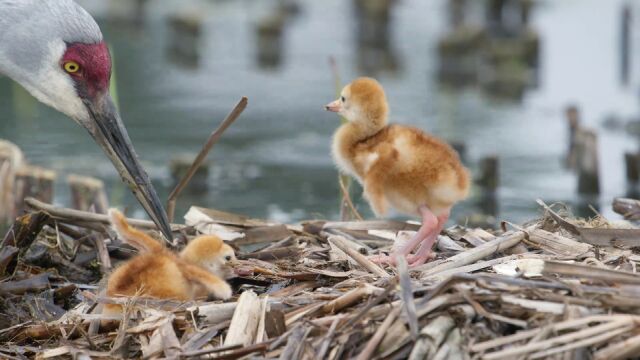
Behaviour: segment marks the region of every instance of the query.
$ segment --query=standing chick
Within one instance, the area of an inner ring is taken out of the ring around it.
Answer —
[[[235,259],[232,249],[218,238],[213,236],[201,237],[191,242],[192,250],[199,249],[212,252],[200,253],[189,251],[189,246],[183,251],[192,255],[179,257],[143,232],[133,228],[127,223],[125,217],[117,210],[111,209],[109,213],[113,227],[121,238],[127,243],[139,250],[140,254],[128,261],[113,272],[108,279],[106,295],[111,296],[123,296],[142,295],[162,299],[171,299],[185,301],[192,300],[202,295],[211,294],[222,299],[227,299],[231,297],[232,291],[230,287],[218,274],[223,270],[227,263]],[[107,304],[104,309],[103,314],[116,314],[121,312],[121,305]],[[216,247],[210,243],[217,243]]]
[[[416,128],[387,124],[388,106],[383,87],[373,78],[359,78],[343,88],[339,99],[327,105],[326,110],[338,113],[349,121],[336,130],[333,138],[332,153],[339,170],[356,178],[364,186],[364,194],[377,217],[385,216],[390,206],[402,214],[422,217],[422,225],[415,236],[407,243],[395,251],[391,257],[378,257],[378,261],[394,263],[397,256],[405,256],[411,266],[423,264],[429,257],[432,246],[447,220],[452,206],[467,196],[469,188],[469,173],[462,165],[456,152],[446,143]],[[409,254],[420,244],[419,249],[414,256]]]

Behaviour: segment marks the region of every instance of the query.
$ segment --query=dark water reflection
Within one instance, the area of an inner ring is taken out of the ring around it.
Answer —
[[[594,203],[607,213],[611,197],[625,194],[623,151],[635,149],[637,141],[623,132],[600,129],[601,170],[603,177],[603,195],[592,200],[576,197],[574,176],[562,168],[560,160],[566,148],[566,131],[562,111],[569,102],[581,105],[587,123],[597,127],[609,113],[624,117],[637,114],[637,63],[631,63],[633,78],[629,87],[619,85],[619,22],[623,1],[541,1],[530,19],[541,37],[539,86],[526,92],[521,102],[496,102],[473,88],[453,92],[438,85],[437,41],[447,28],[445,1],[399,0],[389,18],[389,38],[383,50],[369,47],[362,52],[353,3],[344,0],[296,1],[297,10],[281,21],[280,58],[265,68],[257,61],[259,26],[274,13],[277,3],[265,1],[147,1],[147,15],[139,26],[107,15],[127,3],[84,2],[98,18],[115,54],[120,108],[133,142],[164,198],[172,185],[167,166],[172,157],[197,152],[208,135],[241,96],[249,96],[250,106],[216,146],[210,158],[209,194],[182,197],[176,214],[181,215],[191,203],[285,221],[312,217],[335,218],[338,212],[336,174],[329,155],[330,136],[338,124],[337,117],[322,110],[322,106],[334,97],[334,86],[327,58],[334,55],[345,80],[361,75],[375,75],[386,86],[394,121],[416,125],[449,140],[465,143],[470,167],[485,155],[499,154],[501,163],[501,186],[496,195],[498,217],[518,222],[538,212],[535,198],[579,204]],[[110,164],[80,128],[61,115],[38,104],[21,89],[6,79],[0,79],[0,135],[18,143],[33,163],[59,170],[57,202],[66,203],[68,194],[62,181],[68,172],[95,176],[107,180],[112,204],[136,206],[135,200],[120,184]],[[171,35],[166,18],[173,10],[196,10],[202,21],[196,66],[182,66],[167,56]],[[457,208],[458,218],[489,206],[477,190],[475,197]]]

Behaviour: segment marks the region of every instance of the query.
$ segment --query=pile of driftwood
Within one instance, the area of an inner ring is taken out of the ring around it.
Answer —
[[[416,268],[408,268],[402,260],[397,267],[380,267],[366,256],[387,250],[410,237],[418,225],[394,221],[327,222],[313,221],[295,225],[276,224],[194,206],[185,216],[186,224],[173,226],[178,236],[173,246],[180,248],[188,238],[204,233],[216,233],[238,249],[237,277],[230,280],[235,292],[231,301],[201,301],[186,303],[138,298],[108,298],[101,294],[102,280],[118,262],[133,255],[132,249],[122,245],[110,230],[106,215],[56,207],[28,198],[29,213],[17,219],[0,247],[0,358],[193,358],[234,359],[246,357],[291,359],[396,358],[423,359],[495,359],[576,358],[619,359],[640,355],[640,277],[635,270],[640,258],[635,251],[640,238],[640,230],[628,222],[611,223],[601,218],[585,221],[564,216],[541,203],[543,218],[523,225],[504,224],[499,232],[453,226],[439,236],[435,260]],[[106,303],[125,304],[124,320],[101,326],[101,306]],[[154,230],[151,222],[130,220],[135,227]]]

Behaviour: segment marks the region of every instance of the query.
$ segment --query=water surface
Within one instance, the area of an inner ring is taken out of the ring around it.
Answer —
[[[375,75],[385,86],[391,107],[391,121],[418,126],[443,138],[466,143],[468,163],[472,169],[481,157],[497,153],[501,162],[501,186],[497,194],[498,217],[518,222],[539,213],[535,198],[585,205],[590,202],[607,214],[612,197],[626,194],[622,152],[638,148],[636,139],[619,130],[604,130],[600,125],[605,117],[613,114],[625,119],[638,114],[638,65],[633,62],[631,86],[621,86],[619,79],[620,14],[625,1],[572,0],[539,2],[531,18],[541,38],[539,86],[526,92],[521,102],[497,101],[474,89],[448,90],[437,83],[437,42],[447,29],[444,1],[403,0],[392,10],[390,52],[396,68],[365,73],[358,63],[355,14],[350,2],[342,0],[299,1],[300,13],[286,22],[283,35],[283,51],[280,66],[264,68],[256,60],[255,25],[272,11],[276,3],[257,1],[176,1],[148,2],[148,12],[139,28],[118,17],[126,2],[83,1],[97,18],[112,48],[116,64],[119,106],[131,137],[162,198],[166,197],[172,185],[167,164],[175,156],[197,152],[206,138],[242,95],[249,97],[249,107],[215,147],[209,159],[211,189],[206,195],[182,196],[177,214],[181,215],[192,204],[282,221],[293,221],[312,217],[333,219],[338,216],[336,174],[329,153],[331,135],[339,123],[335,115],[321,110],[336,95],[327,57],[334,56],[345,81],[361,75]],[[98,177],[107,182],[112,205],[138,207],[132,195],[120,184],[116,172],[83,130],[62,115],[35,102],[20,88],[6,79],[0,79],[0,136],[18,143],[32,163],[58,170],[60,180],[56,189],[56,203],[67,204],[68,193],[62,180],[69,172]],[[581,106],[585,123],[598,128],[603,191],[599,198],[578,198],[575,176],[560,166],[567,139],[563,110],[569,102]],[[167,54],[169,31],[165,16],[173,11],[197,10],[203,17],[199,67],[178,66]],[[475,188],[474,197],[456,208],[457,220],[479,210],[480,192]],[[364,214],[371,215],[358,190],[356,198]],[[638,31],[632,33],[638,44]]]

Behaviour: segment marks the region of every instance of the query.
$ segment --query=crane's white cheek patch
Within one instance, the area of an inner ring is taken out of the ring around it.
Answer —
[[[56,41],[49,44],[49,50],[47,55],[34,79],[35,81],[23,84],[30,93],[40,101],[54,108],[79,122],[85,121],[90,117],[81,99],[76,92],[72,79],[60,66],[59,61],[64,53],[66,46],[63,41]]]

